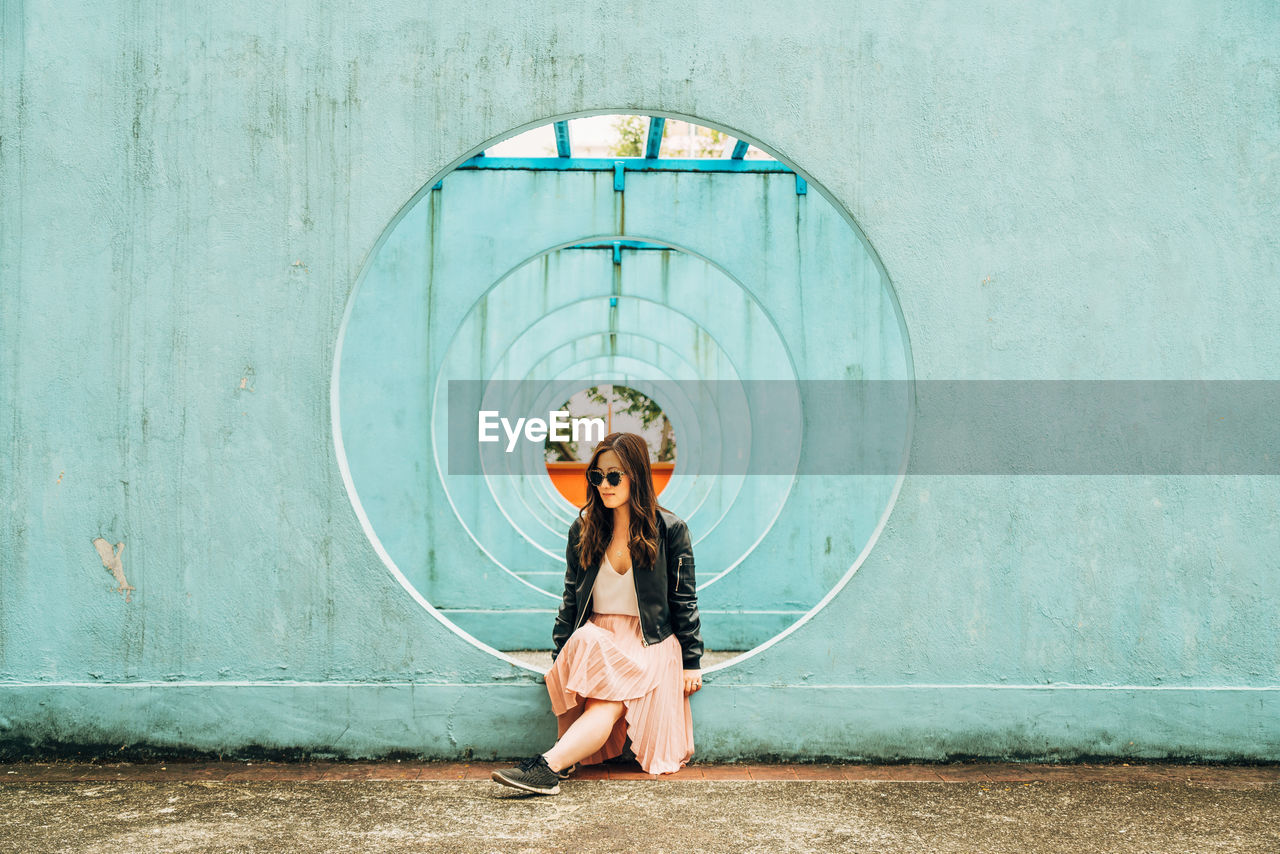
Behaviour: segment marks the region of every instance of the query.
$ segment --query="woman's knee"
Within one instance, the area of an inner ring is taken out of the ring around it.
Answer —
[[[612,701],[591,697],[587,697],[585,703],[585,709],[589,709],[597,707],[606,707],[616,720],[625,710],[625,704],[621,701]]]

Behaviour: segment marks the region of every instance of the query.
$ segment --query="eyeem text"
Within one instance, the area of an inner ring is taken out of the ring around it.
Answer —
[[[518,418],[513,424],[496,410],[481,410],[478,414],[478,441],[482,443],[498,442],[501,438],[497,433],[499,426],[508,438],[506,452],[513,451],[522,433],[527,440],[533,442],[544,442],[548,439],[559,442],[577,441],[598,442],[604,439],[607,424],[603,418],[570,418],[569,413],[562,410],[549,413],[549,419],[533,418]]]

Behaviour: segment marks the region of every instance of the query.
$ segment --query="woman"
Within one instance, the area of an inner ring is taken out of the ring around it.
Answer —
[[[693,737],[689,694],[702,688],[700,661],[703,651],[695,589],[694,561],[687,525],[656,501],[646,442],[635,433],[612,433],[596,446],[587,468],[587,502],[569,529],[564,597],[553,629],[553,665],[544,678],[558,724],[558,740],[550,750],[492,774],[494,781],[533,793],[558,794],[560,782],[577,763],[596,764],[619,755],[628,736],[637,760],[648,774],[677,772],[693,756]]]

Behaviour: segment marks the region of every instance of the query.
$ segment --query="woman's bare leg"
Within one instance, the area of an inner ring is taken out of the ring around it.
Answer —
[[[598,751],[607,740],[617,720],[626,711],[623,701],[607,701],[594,698],[586,698],[583,711],[552,748],[543,754],[552,770],[559,771]]]

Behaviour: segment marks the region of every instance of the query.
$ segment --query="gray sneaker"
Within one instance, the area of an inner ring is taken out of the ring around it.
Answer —
[[[560,789],[559,784],[560,776],[551,769],[542,755],[538,754],[519,763],[516,767],[496,770],[491,773],[491,777],[495,782],[531,793],[549,795],[559,794]]]

